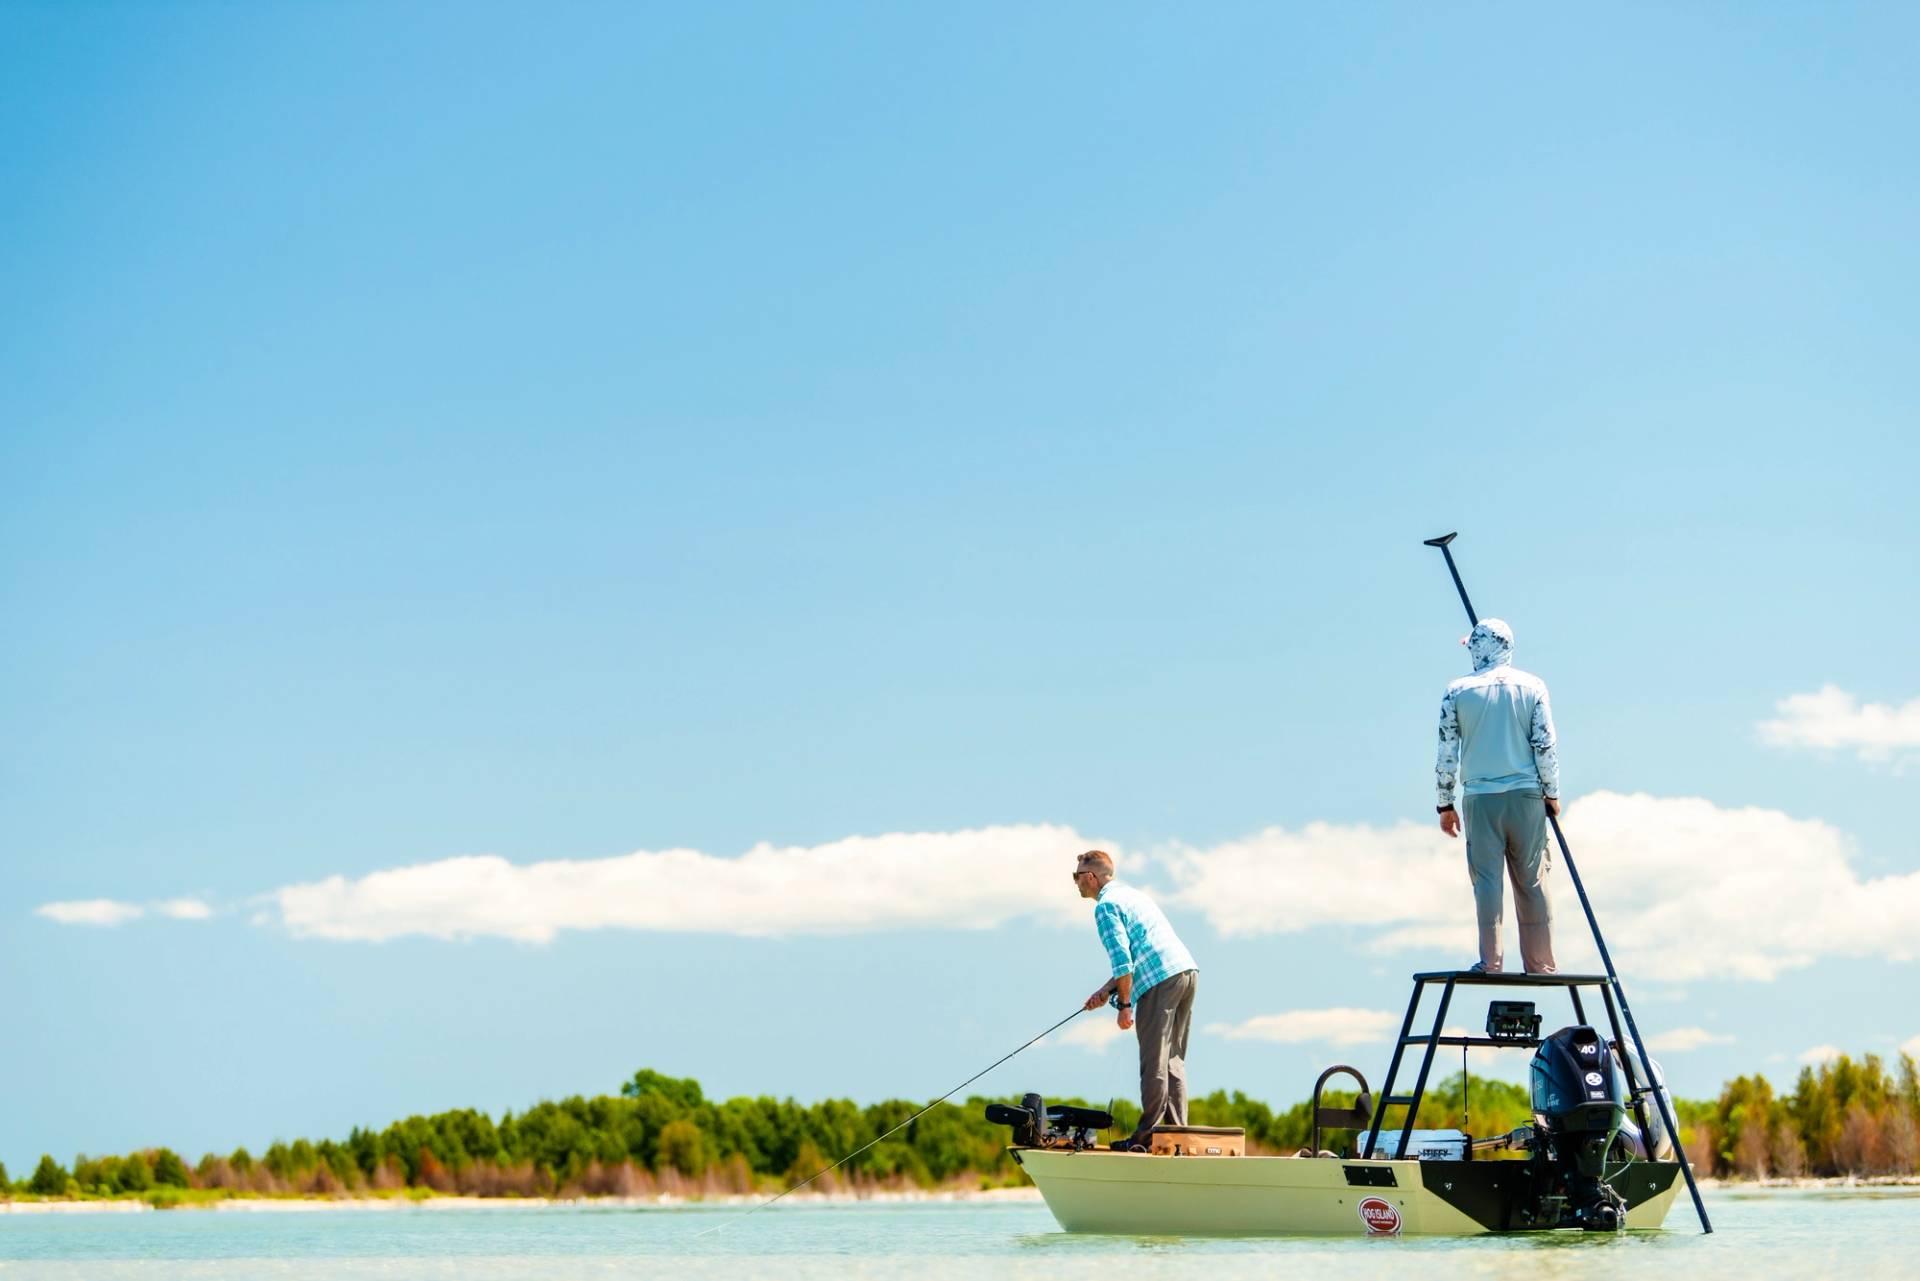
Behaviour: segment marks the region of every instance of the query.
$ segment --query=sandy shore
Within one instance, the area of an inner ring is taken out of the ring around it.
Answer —
[[[656,1197],[488,1198],[461,1196],[401,1197],[252,1197],[182,1203],[167,1210],[201,1210],[221,1212],[261,1212],[459,1210],[487,1211],[559,1206],[644,1209],[745,1208],[767,1199],[763,1196],[730,1195],[692,1199],[662,1194]],[[1038,1190],[1028,1185],[988,1190],[878,1191],[865,1194],[804,1194],[786,1198],[785,1205],[825,1205],[1040,1201]],[[141,1200],[50,1200],[46,1201],[0,1201],[0,1213],[144,1213],[157,1208]]]

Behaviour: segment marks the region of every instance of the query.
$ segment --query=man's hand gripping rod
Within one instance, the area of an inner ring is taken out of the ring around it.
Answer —
[[[1645,1074],[1646,1085],[1673,1140],[1680,1166],[1705,1234],[1713,1231],[1689,1162],[1681,1146],[1679,1128],[1654,1075],[1652,1065],[1632,1015],[1628,1001],[1557,817],[1549,811],[1548,819],[1602,959],[1608,979],[1619,998],[1620,1009]],[[1457,531],[1424,541],[1424,545],[1440,548],[1471,625],[1479,622],[1448,546],[1457,536]]]

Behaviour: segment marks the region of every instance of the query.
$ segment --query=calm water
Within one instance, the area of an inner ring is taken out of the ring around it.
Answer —
[[[1067,1281],[1128,1275],[1220,1281],[1284,1276],[1545,1278],[1605,1276],[1718,1281],[1768,1276],[1920,1277],[1920,1189],[1726,1192],[1709,1194],[1717,1234],[1701,1238],[1677,1204],[1667,1231],[1606,1238],[1571,1235],[1480,1239],[1204,1240],[1068,1236],[1038,1203],[782,1207],[706,1232],[737,1211],[566,1208],[242,1213],[173,1212],[132,1215],[0,1215],[0,1278],[301,1278],[736,1278],[910,1278],[991,1277],[998,1281]]]

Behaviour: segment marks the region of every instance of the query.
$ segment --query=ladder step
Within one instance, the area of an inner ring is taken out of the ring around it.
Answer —
[[[1415,1034],[1400,1038],[1399,1044],[1403,1046],[1415,1044],[1427,1044],[1435,1038],[1429,1034]]]
[[[1396,1095],[1385,1096],[1381,1101],[1381,1106],[1411,1106],[1415,1101],[1412,1096]]]

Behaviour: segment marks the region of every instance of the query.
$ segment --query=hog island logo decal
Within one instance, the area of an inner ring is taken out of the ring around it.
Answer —
[[[1358,1203],[1357,1210],[1369,1236],[1380,1235],[1398,1235],[1402,1227],[1402,1219],[1399,1211],[1394,1205],[1379,1197],[1366,1197]]]

